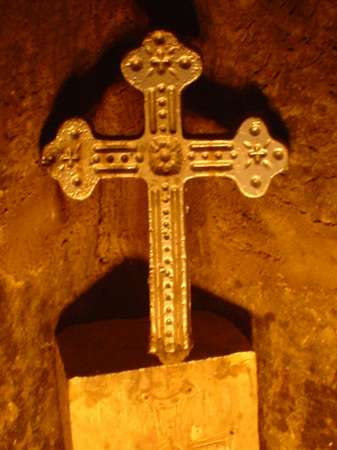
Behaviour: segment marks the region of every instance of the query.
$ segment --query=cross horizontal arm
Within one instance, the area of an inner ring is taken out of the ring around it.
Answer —
[[[200,173],[204,175],[210,175],[215,172],[226,172],[233,167],[233,161],[235,154],[233,141],[227,140],[191,140],[188,145],[188,149],[187,158],[190,162],[190,169],[196,173]]]
[[[140,164],[143,162],[143,154],[138,151],[139,147],[138,141],[103,141],[97,140],[93,146],[92,165],[95,172],[103,177],[118,175],[132,175],[138,173]]]
[[[139,171],[144,158],[140,150],[139,140],[100,140],[94,138],[87,123],[80,119],[71,119],[64,123],[54,140],[45,149],[42,162],[46,165],[50,165],[51,174],[60,184],[62,188],[69,197],[79,200],[83,200],[91,194],[99,179],[117,177],[134,177],[139,176]]]
[[[264,195],[273,177],[287,168],[287,151],[281,143],[271,138],[265,125],[259,118],[248,118],[241,126],[236,136],[231,140],[187,140],[187,155],[188,164],[186,178],[217,176],[234,179],[243,195],[250,197],[259,197]]]

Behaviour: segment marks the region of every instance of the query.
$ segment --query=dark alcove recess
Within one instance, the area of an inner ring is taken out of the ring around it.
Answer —
[[[149,322],[149,297],[147,281],[148,264],[138,260],[131,260],[123,263],[99,281],[89,290],[63,311],[57,327],[56,334],[67,377],[95,375],[158,365],[158,359],[147,353]],[[189,358],[191,360],[223,355],[251,349],[251,318],[248,312],[237,306],[192,286],[192,320],[194,347]]]

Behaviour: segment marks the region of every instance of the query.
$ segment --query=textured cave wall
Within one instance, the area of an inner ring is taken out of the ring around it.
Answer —
[[[53,2],[14,0],[2,0],[0,38],[0,309],[0,449],[62,450],[64,438],[63,426],[66,413],[58,393],[63,392],[62,370],[57,363],[54,329],[62,310],[103,275],[128,258],[147,259],[146,191],[143,184],[129,181],[102,182],[89,200],[79,203],[66,199],[57,185],[39,164],[41,145],[49,141],[62,121],[72,115],[80,115],[90,121],[97,133],[116,135],[134,135],[142,132],[142,97],[122,80],[118,67],[121,55],[130,47],[136,46],[151,27],[165,25],[202,53],[204,64],[204,79],[192,86],[184,98],[185,132],[230,135],[246,115],[257,114],[265,119],[275,137],[289,143],[291,151],[290,170],[286,175],[276,177],[265,197],[258,200],[245,199],[229,180],[199,181],[188,185],[186,194],[189,211],[187,221],[190,267],[193,284],[252,312],[254,319],[254,347],[258,356],[261,448],[270,450],[287,449],[316,450],[337,448],[337,299],[337,138],[336,43],[337,9],[334,0],[239,0],[197,0],[179,5],[178,1],[87,0],[57,0]]]

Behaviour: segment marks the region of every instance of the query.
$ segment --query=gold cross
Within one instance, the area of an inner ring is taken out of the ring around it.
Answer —
[[[66,194],[73,199],[84,200],[91,194],[100,178],[139,177],[147,181],[149,202],[150,274],[149,278],[151,327],[149,351],[157,355],[164,364],[183,361],[191,351],[190,288],[186,259],[184,215],[184,183],[191,178],[216,176],[233,179],[246,197],[260,197],[266,192],[272,177],[286,169],[288,156],[282,144],[271,138],[264,123],[256,117],[244,121],[233,140],[206,140],[186,139],[183,135],[181,121],[181,93],[184,88],[200,76],[202,67],[199,55],[190,49],[185,47],[169,32],[157,31],[147,36],[141,47],[129,53],[123,60],[121,66],[123,75],[130,84],[144,93],[145,129],[143,136],[132,140],[99,140],[94,138],[86,122],[80,119],[71,119],[63,124],[56,137],[44,150],[43,163],[50,165],[51,176],[58,181]],[[65,164],[65,156],[73,150],[79,155],[77,159],[72,158],[71,164]]]

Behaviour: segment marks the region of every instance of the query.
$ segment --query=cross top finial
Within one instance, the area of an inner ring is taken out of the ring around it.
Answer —
[[[287,151],[282,144],[272,138],[263,122],[258,118],[249,118],[242,123],[237,134],[232,140],[214,139],[188,139],[183,136],[181,121],[181,90],[201,74],[202,65],[199,55],[184,46],[169,32],[155,31],[147,37],[140,48],[130,52],[122,61],[122,72],[129,82],[144,93],[145,123],[144,135],[139,138],[127,140],[96,140],[87,124],[81,119],[71,119],[63,124],[56,137],[44,150],[43,162],[50,166],[50,173],[60,184],[65,193],[73,199],[83,200],[89,196],[101,178],[136,177],[144,179],[148,186],[149,207],[150,267],[150,303],[151,325],[149,350],[166,363],[183,361],[191,350],[190,293],[185,242],[184,209],[184,185],[187,180],[199,177],[222,177],[234,180],[242,193],[248,197],[256,198],[264,195],[273,177],[287,168]]]
[[[200,76],[202,70],[202,66],[200,56],[195,52],[180,43],[173,34],[165,31],[155,31],[147,36],[143,42],[141,47],[130,52],[123,60],[121,66],[123,75],[129,83],[143,92],[150,88],[154,88],[162,83],[166,85],[174,85],[178,91],[192,82]]]

